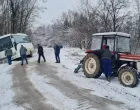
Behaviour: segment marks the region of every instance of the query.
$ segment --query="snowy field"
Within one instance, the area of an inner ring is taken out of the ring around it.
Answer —
[[[54,51],[52,48],[44,48],[46,59],[49,64],[56,67],[58,72],[58,76],[62,79],[70,82],[78,87],[80,87],[91,91],[91,94],[95,95],[115,101],[117,101],[125,103],[125,106],[132,108],[132,110],[140,110],[140,106],[139,101],[140,103],[140,92],[139,94],[140,88],[140,84],[138,87],[134,88],[128,88],[124,87],[119,83],[117,78],[113,78],[111,82],[112,83],[107,82],[103,74],[99,79],[89,79],[85,77],[82,68],[79,73],[75,74],[73,71],[77,66],[79,62],[85,55],[84,51],[77,49],[73,48],[69,49],[67,48],[63,48],[60,55],[61,59],[61,64],[55,64],[55,60]],[[16,106],[13,102],[14,92],[12,88],[13,84],[11,71],[15,67],[13,66],[20,62],[15,62],[12,66],[8,66],[7,64],[0,65],[0,110],[23,110],[23,108],[21,107]],[[39,77],[38,73],[33,70],[33,68],[27,68],[28,72],[34,72],[34,73],[28,76],[31,81],[40,92],[44,95],[46,99],[53,99],[46,103],[53,104],[54,104],[53,101],[59,99],[52,98],[47,96],[45,90],[48,94],[49,93],[56,91],[59,98],[62,102],[67,101],[65,100],[69,101],[64,103],[66,107],[72,107],[68,110],[73,110],[77,105],[77,104],[76,100],[70,99],[61,93],[55,88],[49,85],[49,80],[46,76],[45,78],[41,76]],[[29,61],[33,66],[35,62],[36,64],[37,58],[37,54],[35,54],[34,57],[29,60]],[[54,105],[57,108],[63,109],[65,110],[65,107],[61,108],[60,104],[58,103]],[[41,89],[40,85],[41,86],[45,87]],[[44,88],[49,88],[49,91],[48,89]],[[115,109],[111,109],[109,110],[113,110]],[[44,81],[45,83],[42,82]]]

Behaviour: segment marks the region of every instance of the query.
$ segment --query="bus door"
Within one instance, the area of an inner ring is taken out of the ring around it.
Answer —
[[[13,36],[11,34],[11,39],[14,47],[17,52],[17,43]]]

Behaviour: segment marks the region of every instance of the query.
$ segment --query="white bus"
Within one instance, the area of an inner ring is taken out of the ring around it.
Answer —
[[[16,33],[18,34],[8,34],[0,37],[0,59],[2,59],[6,58],[5,55],[5,49],[7,48],[11,48],[13,52],[12,60],[13,59],[21,58],[20,57],[20,49],[21,45],[22,45],[27,48],[27,55],[33,56],[32,55],[34,51],[34,48],[32,43],[28,35],[20,33]]]

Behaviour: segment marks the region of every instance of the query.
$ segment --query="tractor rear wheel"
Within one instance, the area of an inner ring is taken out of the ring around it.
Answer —
[[[137,71],[133,68],[131,67],[127,67],[123,68],[123,69],[119,71],[119,78],[118,76],[119,80],[119,81],[123,86],[128,87],[136,87],[138,83]]]
[[[84,59],[83,66],[83,70],[86,77],[91,78],[99,78],[101,76],[102,72],[100,70],[100,61],[98,57],[94,54],[88,54]]]

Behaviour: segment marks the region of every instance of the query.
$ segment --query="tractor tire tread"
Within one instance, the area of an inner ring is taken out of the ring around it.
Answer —
[[[128,66],[119,71],[118,79],[119,79],[120,84],[126,87],[130,87],[133,88],[137,86],[139,81],[138,80],[138,76],[137,71],[132,67]],[[124,72],[127,71],[131,72],[134,77],[135,80],[133,84],[129,85],[125,85],[122,80],[121,77],[122,73]]]
[[[100,61],[98,57],[94,54],[89,54],[85,56],[83,66],[84,75],[88,78],[99,78],[101,76],[102,72],[100,72]],[[95,74],[88,74],[86,71],[85,67],[85,63],[88,58],[90,58],[90,57],[94,58],[96,62],[97,66],[96,71],[95,69]]]

